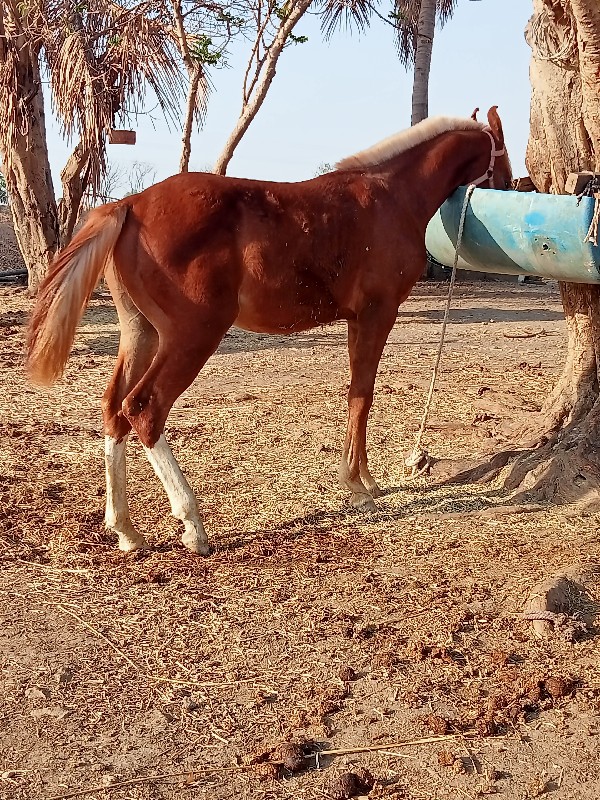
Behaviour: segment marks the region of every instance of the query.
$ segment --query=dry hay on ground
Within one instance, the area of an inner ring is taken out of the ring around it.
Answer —
[[[425,479],[409,484],[401,467],[418,425],[436,343],[445,287],[425,285],[402,308],[382,361],[369,435],[372,468],[386,490],[375,515],[351,512],[335,476],[344,430],[347,361],[342,324],[286,339],[232,332],[169,418],[168,437],[200,500],[215,553],[205,560],[181,550],[165,499],[135,439],[129,444],[132,517],[156,547],[147,553],[124,557],[102,526],[104,486],[99,398],[106,384],[117,345],[114,310],[108,297],[97,294],[81,328],[65,379],[49,397],[26,385],[20,368],[27,303],[24,290],[0,289],[1,401],[0,504],[0,654],[2,666],[0,797],[15,800],[50,798],[97,787],[92,800],[157,800],[165,798],[320,798],[334,794],[365,767],[376,781],[368,797],[455,800],[497,793],[514,800],[544,795],[589,800],[599,795],[597,741],[600,730],[600,673],[595,629],[572,643],[558,636],[541,641],[520,615],[532,586],[575,562],[590,566],[598,553],[597,520],[572,508],[543,508],[526,514],[494,512],[507,499],[498,486],[430,488]],[[498,435],[502,418],[541,402],[561,367],[564,344],[562,313],[553,288],[503,285],[459,289],[426,444],[435,456],[468,455]],[[286,740],[303,746],[300,761],[275,747]],[[506,335],[537,333],[528,339]],[[589,592],[598,601],[594,579]]]

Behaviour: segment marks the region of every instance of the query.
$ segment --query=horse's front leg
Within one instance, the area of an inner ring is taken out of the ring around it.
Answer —
[[[365,510],[376,510],[373,498],[380,496],[381,492],[376,482],[369,472],[366,445],[366,431],[369,412],[372,405],[375,379],[379,363],[388,335],[395,320],[397,309],[386,305],[370,304],[368,309],[348,324],[348,343],[351,377],[348,395],[348,421],[346,437],[339,472],[340,482],[352,492],[351,504]]]

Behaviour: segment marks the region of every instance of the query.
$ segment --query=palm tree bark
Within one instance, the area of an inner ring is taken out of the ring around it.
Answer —
[[[28,271],[29,292],[35,293],[59,245],[59,227],[46,138],[45,115],[37,51],[32,48],[14,24],[10,32],[5,29],[6,8],[3,4],[0,8],[0,60],[3,72],[0,82],[0,101],[6,110],[13,109],[12,114],[7,114],[0,128],[0,148],[16,237]]]
[[[429,80],[436,16],[436,0],[421,0],[421,4],[417,26],[413,89],[412,102],[411,125],[414,125],[428,117],[428,98]]]

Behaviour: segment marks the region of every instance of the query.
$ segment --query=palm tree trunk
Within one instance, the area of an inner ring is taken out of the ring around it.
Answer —
[[[432,49],[435,30],[436,10],[436,0],[422,0],[417,27],[417,40],[415,58],[412,103],[411,126],[428,117],[428,94]]]

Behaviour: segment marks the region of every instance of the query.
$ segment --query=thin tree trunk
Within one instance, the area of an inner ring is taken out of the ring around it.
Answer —
[[[69,158],[61,173],[62,197],[58,205],[59,230],[61,247],[65,246],[71,238],[80,212],[82,198],[86,191],[88,182],[87,177],[88,154],[80,141]]]
[[[421,0],[421,4],[417,27],[417,40],[415,58],[412,103],[411,125],[414,125],[428,117],[428,96],[429,80],[436,15],[436,0]]]
[[[264,73],[262,79],[257,83],[251,96],[244,104],[240,115],[236,124],[216,162],[214,169],[215,173],[224,175],[236,148],[261,107],[276,73],[277,62],[289,37],[295,26],[314,0],[297,0],[288,15],[282,23],[275,37],[268,50],[264,64]]]
[[[183,131],[182,142],[182,151],[180,161],[180,172],[188,172],[191,153],[191,138],[197,103],[199,85],[202,74],[201,66],[196,63],[189,77],[189,83],[187,99],[186,114]]]

